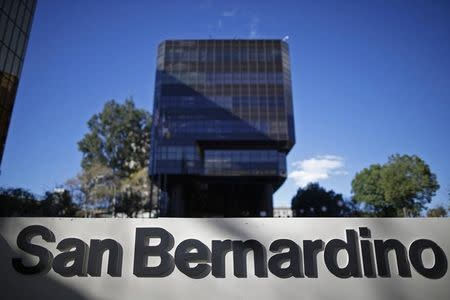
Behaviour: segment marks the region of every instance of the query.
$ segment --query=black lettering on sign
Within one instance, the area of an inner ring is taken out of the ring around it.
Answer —
[[[116,241],[112,239],[99,240],[97,239],[92,239],[90,243],[89,257],[88,268],[88,273],[90,276],[97,277],[101,276],[102,263],[102,259],[105,252],[108,251],[108,263],[107,272],[110,276],[115,277],[120,277],[122,272],[123,250],[121,245]]]
[[[301,252],[300,248],[296,243],[291,240],[287,239],[280,239],[273,242],[270,246],[269,251],[276,253],[269,260],[268,265],[270,272],[277,276],[281,278],[297,277],[303,277],[302,271],[301,256]],[[282,264],[289,262],[289,266],[282,269]],[[282,252],[281,253],[282,249],[289,249],[289,252]]]
[[[433,279],[438,279],[442,277],[446,274],[448,266],[447,260],[446,256],[444,252],[437,244],[430,240],[424,239],[419,239],[412,243],[409,249],[409,256],[414,269],[422,275],[428,278]],[[431,249],[433,252],[435,261],[433,267],[427,269],[424,265],[422,257],[422,252],[426,249]]]
[[[52,265],[53,257],[52,253],[45,248],[41,246],[37,245],[31,243],[32,238],[39,236],[46,242],[55,242],[55,237],[52,231],[45,227],[40,225],[33,225],[25,228],[20,232],[17,238],[17,244],[18,248],[25,252],[34,256],[38,256],[39,260],[37,264],[33,266],[26,266],[23,262],[22,258],[12,258],[12,264],[15,270],[20,273],[28,275],[33,274],[46,273],[50,270]]]
[[[211,266],[207,263],[211,263],[211,252],[207,246],[198,240],[194,239],[189,239],[181,242],[176,249],[175,254],[175,263],[177,267],[181,272],[190,277],[198,279],[203,278],[209,274],[211,270]],[[189,263],[195,263],[198,264],[194,267],[190,267]],[[193,249],[197,252],[192,252]]]
[[[135,245],[134,264],[133,273],[138,277],[163,277],[167,276],[173,272],[175,266],[174,263],[174,259],[169,252],[174,247],[174,238],[169,232],[161,228],[136,228]],[[149,257],[160,257],[161,261],[159,265],[154,267],[150,267],[146,264]],[[154,246],[149,246],[149,240],[152,238],[158,238],[161,240],[159,245]]]
[[[358,243],[357,233],[353,230],[346,230],[346,234],[347,242],[339,239],[334,239],[328,242],[325,248],[324,255],[325,263],[330,272],[336,276],[340,278],[361,277],[361,270]],[[346,251],[348,256],[348,264],[344,267],[339,267],[337,260],[337,256],[339,251]]]
[[[53,270],[63,276],[66,277],[80,276],[83,277],[87,275],[87,268],[89,248],[87,244],[81,240],[76,238],[67,238],[58,243],[57,249],[63,252],[56,256],[53,262]]]

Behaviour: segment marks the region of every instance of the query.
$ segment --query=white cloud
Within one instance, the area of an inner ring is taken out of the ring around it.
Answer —
[[[317,156],[312,158],[299,161],[293,163],[294,170],[289,174],[289,178],[293,179],[298,186],[303,187],[312,182],[317,182],[321,180],[326,180],[331,176],[346,175],[349,173],[344,170],[344,159],[341,157],[333,155],[324,155],[322,156]]]

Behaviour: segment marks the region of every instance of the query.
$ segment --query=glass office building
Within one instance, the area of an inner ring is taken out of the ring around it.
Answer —
[[[36,0],[0,0],[0,167],[6,140],[10,121],[18,85],[31,27],[33,17],[36,4]]]
[[[287,42],[279,40],[169,40],[161,43],[158,50],[154,105],[154,121],[153,125],[150,175],[152,180],[161,189],[160,204],[161,216],[272,216],[272,194],[286,179],[286,155],[295,143],[289,53]]]

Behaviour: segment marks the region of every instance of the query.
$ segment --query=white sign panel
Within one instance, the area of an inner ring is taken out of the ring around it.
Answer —
[[[68,219],[46,218],[0,218],[0,278],[2,299],[237,299],[415,299],[450,300],[450,281],[448,269],[450,250],[450,219],[390,219],[300,218],[279,219],[271,218],[208,219]]]

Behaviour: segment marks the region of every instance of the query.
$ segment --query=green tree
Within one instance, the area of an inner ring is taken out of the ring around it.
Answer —
[[[150,188],[147,172],[149,161],[151,125],[151,115],[145,110],[136,108],[132,99],[128,99],[122,105],[112,100],[107,102],[101,112],[93,116],[88,122],[89,131],[78,144],[79,150],[83,153],[82,164],[82,171],[78,178],[80,182],[80,189],[85,197],[85,202],[91,206],[109,206],[114,212],[119,211],[124,212],[128,215],[134,215],[136,211],[142,209],[147,201]]]
[[[352,208],[343,198],[341,194],[337,194],[332,190],[327,191],[317,183],[310,183],[304,188],[299,188],[296,195],[293,198],[291,202],[291,207],[296,217],[340,217],[352,215]]]
[[[427,210],[427,217],[447,217],[447,209],[440,205],[441,206],[434,207],[436,208],[431,208]]]
[[[40,202],[42,209],[43,216],[48,217],[74,217],[77,211],[78,211],[78,207],[73,203],[71,193],[67,190],[62,190],[60,191],[46,192],[43,200]]]
[[[32,217],[41,215],[41,209],[39,203],[37,199],[33,194],[26,190],[21,188],[0,188],[0,217]]]
[[[111,169],[115,175],[120,177],[127,176],[148,166],[149,153],[150,147],[151,117],[150,113],[142,109],[137,109],[132,99],[127,99],[124,104],[120,104],[112,100],[107,102],[104,106],[102,112],[96,114],[88,121],[89,133],[85,134],[81,141],[78,142],[79,150],[83,153],[82,163],[82,167],[85,171],[95,164],[101,164]]]
[[[128,177],[121,180],[119,185],[120,195],[117,200],[116,212],[121,212],[127,214],[127,216],[132,217],[136,216],[136,213],[140,211],[145,208],[149,210],[153,210],[156,209],[156,205],[155,201],[149,202],[150,194],[150,182],[147,168],[144,168],[139,171],[132,174]],[[156,187],[154,186],[153,195],[156,195]]]
[[[118,177],[114,176],[112,169],[103,164],[96,162],[89,164],[78,177],[81,185],[80,189],[83,193],[85,198],[85,203],[93,207],[109,205],[116,195],[116,187],[118,184]]]
[[[78,208],[78,210],[75,216],[78,217],[87,217],[87,204],[86,199],[87,201],[86,195],[83,190],[83,188],[81,180],[81,174],[71,178],[70,178],[65,182],[63,186],[65,190],[69,192],[73,202]]]
[[[356,174],[352,182],[352,187],[353,199],[358,203],[363,203],[370,206],[376,215],[385,217],[404,216],[418,216],[435,194],[439,187],[435,174],[432,173],[429,167],[422,159],[417,156],[401,155],[396,154],[389,157],[388,162],[383,165],[376,164],[364,169],[360,172]]]

